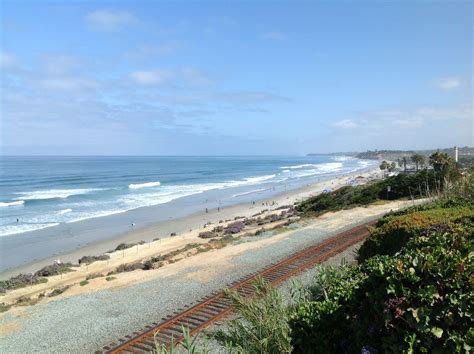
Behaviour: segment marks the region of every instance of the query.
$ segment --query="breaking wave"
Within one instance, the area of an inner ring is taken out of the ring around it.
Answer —
[[[143,188],[156,187],[161,185],[161,183],[157,181],[158,182],[148,182],[140,184],[129,184],[128,188],[129,187],[131,189],[139,189]]]
[[[26,200],[24,201],[33,200],[41,200],[61,198],[62,199],[67,198],[74,195],[80,195],[87,194],[93,192],[103,190],[98,188],[91,188],[89,189],[57,189],[41,191],[21,192],[15,194],[22,196],[17,198],[17,200]]]
[[[24,201],[22,200],[17,200],[19,201],[9,202],[0,202],[0,207],[4,207],[15,206],[23,205],[24,203]]]

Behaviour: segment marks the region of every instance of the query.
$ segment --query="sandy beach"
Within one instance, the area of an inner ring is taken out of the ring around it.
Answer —
[[[76,263],[79,258],[86,255],[98,255],[114,249],[118,244],[145,241],[148,245],[138,246],[142,250],[151,247],[149,252],[139,252],[143,257],[158,251],[156,243],[149,243],[158,237],[163,244],[174,244],[178,245],[196,241],[199,232],[205,230],[204,225],[209,224],[208,229],[216,225],[222,220],[232,220],[237,216],[249,217],[264,210],[271,210],[283,205],[289,205],[319,193],[326,189],[335,189],[347,184],[356,177],[361,176],[358,183],[364,183],[370,178],[379,178],[380,174],[377,168],[362,172],[358,172],[328,180],[310,184],[294,190],[284,191],[270,199],[259,199],[259,195],[255,193],[255,203],[243,203],[231,206],[218,208],[209,208],[206,214],[204,204],[202,211],[193,213],[189,216],[161,221],[142,228],[138,223],[133,229],[125,227],[127,231],[108,239],[97,241],[93,239],[93,232],[90,232],[90,238],[87,233],[72,251],[61,252],[61,238],[70,242],[74,235],[70,236],[58,234],[52,241],[51,237],[36,237],[34,241],[35,248],[26,248],[17,242],[9,248],[2,262],[5,266],[7,262],[11,265],[0,274],[1,280],[17,274],[33,272],[46,265],[52,264],[55,260],[59,259],[63,262],[69,262]],[[113,217],[127,221],[130,218],[126,213]],[[27,256],[35,250],[38,259],[32,259]],[[59,246],[58,250],[51,255],[55,240]],[[47,230],[41,230],[41,235],[47,235]],[[171,240],[170,233],[178,235]],[[14,262],[19,262],[20,265],[13,266]],[[41,254],[50,255],[41,258]],[[4,250],[7,249],[4,243]]]

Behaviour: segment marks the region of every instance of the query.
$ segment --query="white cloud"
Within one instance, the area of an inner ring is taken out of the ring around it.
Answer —
[[[350,129],[357,128],[359,125],[354,120],[350,119],[346,119],[339,121],[332,124],[333,127],[344,129]]]
[[[460,87],[462,83],[462,79],[455,77],[448,77],[444,78],[441,78],[434,81],[434,86],[439,89],[445,91],[451,91],[456,89]]]
[[[148,86],[152,86],[161,85],[169,82],[176,75],[170,70],[153,70],[149,71],[136,71],[129,74],[130,78],[136,83],[140,85]]]
[[[332,124],[333,127],[343,129],[350,129],[360,127],[367,131],[380,131],[388,129],[415,129],[429,126],[430,125],[437,124],[442,121],[446,121],[452,124],[463,124],[463,121],[472,122],[473,118],[473,110],[472,103],[467,103],[454,107],[432,107],[426,106],[407,109],[379,110],[364,112],[362,116],[358,118],[345,119]]]
[[[16,66],[17,62],[16,56],[14,54],[6,52],[0,52],[0,68],[4,69],[11,68],[15,66]]]
[[[177,69],[161,69],[153,70],[135,71],[130,73],[129,76],[131,80],[140,85],[149,86],[158,86],[166,84],[193,86],[207,86],[213,82],[201,71],[190,67]]]
[[[101,10],[97,10],[87,14],[85,18],[88,25],[92,28],[98,30],[109,31],[113,31],[138,22],[137,18],[130,13],[126,11],[112,10],[107,10],[103,9]]]

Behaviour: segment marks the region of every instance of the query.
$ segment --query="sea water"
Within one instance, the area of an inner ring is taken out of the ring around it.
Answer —
[[[200,201],[211,199],[214,206],[230,205],[253,200],[258,200],[260,196],[269,196],[319,180],[362,170],[371,166],[375,162],[343,156],[320,156],[283,157],[4,157],[0,157],[0,237],[12,236],[37,230],[121,213],[139,208],[171,203],[186,202],[187,198],[200,194]]]

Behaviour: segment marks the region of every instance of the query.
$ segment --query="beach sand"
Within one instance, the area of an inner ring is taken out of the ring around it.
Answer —
[[[333,189],[346,185],[357,176],[362,176],[361,183],[365,182],[370,178],[380,178],[380,173],[376,168],[365,172],[358,172],[348,175],[307,185],[300,188],[284,192],[270,199],[258,200],[256,195],[255,204],[245,203],[226,207],[210,209],[195,213],[185,217],[163,221],[141,228],[136,226],[133,230],[129,229],[120,235],[105,240],[93,242],[78,247],[72,251],[61,253],[56,253],[52,256],[44,257],[39,254],[36,259],[15,267],[11,267],[0,274],[0,279],[6,279],[16,274],[33,272],[44,266],[52,264],[55,260],[59,259],[63,262],[77,263],[80,257],[90,255],[98,255],[114,249],[121,243],[129,243],[143,241],[149,242],[156,238],[160,238],[163,245],[177,248],[191,242],[198,242],[197,233],[210,229],[218,224],[220,220],[232,220],[237,216],[249,217],[264,210],[270,210],[285,205],[290,205],[317,194],[328,188]],[[140,255],[147,256],[159,252],[159,246],[153,243],[138,247]],[[37,249],[48,248],[48,239],[39,238],[33,246]],[[15,250],[19,259],[22,252],[31,252],[31,250],[18,245]],[[172,233],[176,233],[177,237],[168,237]],[[209,227],[203,228],[206,223],[210,223]],[[152,247],[148,252],[146,247]]]

